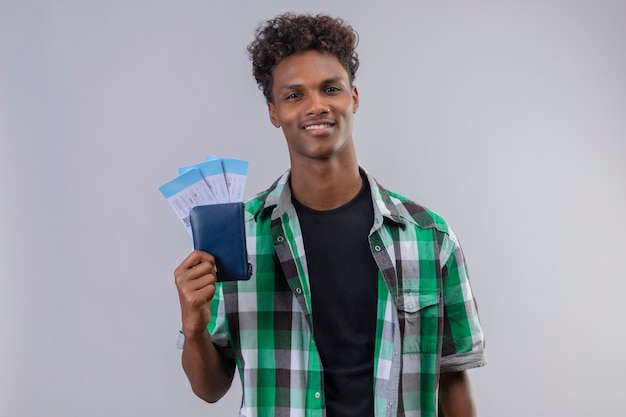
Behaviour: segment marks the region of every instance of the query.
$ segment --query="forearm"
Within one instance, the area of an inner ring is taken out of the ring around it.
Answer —
[[[440,415],[443,417],[475,417],[476,413],[469,380],[465,371],[460,372],[449,372],[441,374],[439,386],[439,403]]]
[[[235,368],[234,362],[224,357],[215,346],[212,341],[208,332],[204,332],[199,334],[190,334],[186,335],[182,354],[182,365],[194,393],[199,397],[208,402],[215,402],[222,398],[231,386]]]

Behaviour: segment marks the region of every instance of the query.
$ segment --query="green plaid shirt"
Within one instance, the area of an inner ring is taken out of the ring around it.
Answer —
[[[436,214],[380,186],[368,174],[375,215],[369,238],[372,254],[379,268],[377,315],[373,394],[376,417],[391,416],[436,416],[439,372],[463,370],[484,365],[484,340],[461,249],[456,237],[446,222]],[[242,417],[321,417],[326,415],[324,402],[323,369],[313,336],[313,323],[307,265],[299,223],[292,203],[287,172],[268,189],[246,202],[246,231],[249,256],[254,275],[247,281],[220,283],[212,304],[212,319],[208,327],[214,342],[225,354],[235,359],[243,388]]]

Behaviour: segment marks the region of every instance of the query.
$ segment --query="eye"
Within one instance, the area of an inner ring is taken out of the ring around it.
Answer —
[[[301,94],[297,92],[295,92],[288,94],[285,98],[285,100],[290,101],[296,100],[297,99],[301,97]]]
[[[340,88],[339,88],[335,86],[330,86],[325,89],[326,94],[327,93],[335,93],[341,91]]]

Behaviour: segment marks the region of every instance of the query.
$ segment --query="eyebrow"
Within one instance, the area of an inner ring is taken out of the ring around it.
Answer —
[[[322,81],[320,84],[323,85],[327,85],[335,83],[340,82],[342,81],[342,77],[336,76],[338,77],[332,77]],[[281,90],[295,90],[300,89],[304,86],[301,84],[290,84],[281,88]]]

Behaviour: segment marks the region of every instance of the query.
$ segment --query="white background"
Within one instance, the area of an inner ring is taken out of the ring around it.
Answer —
[[[359,32],[361,66],[356,79],[361,101],[354,132],[360,161],[381,183],[439,212],[455,227],[465,250],[487,340],[488,367],[470,371],[480,415],[497,417],[625,415],[624,306],[626,243],[626,1],[606,1],[300,1],[36,1],[0,0],[0,278],[0,416],[237,416],[240,390],[237,382],[224,400],[211,406],[193,396],[181,370],[175,343],[180,317],[172,271],[191,248],[190,239],[156,188],[176,175],[176,167],[202,161],[207,153],[250,160],[247,196],[266,187],[289,166],[282,133],[270,126],[263,97],[256,87],[245,50],[258,23],[285,10],[324,12],[347,19]]]

